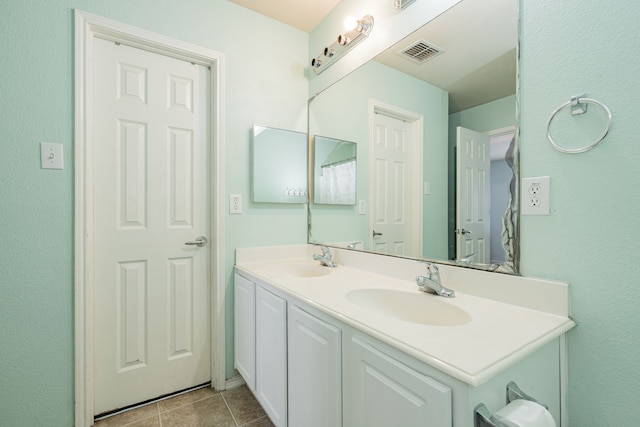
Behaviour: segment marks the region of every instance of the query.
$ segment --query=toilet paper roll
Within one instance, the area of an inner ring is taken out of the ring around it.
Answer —
[[[494,413],[494,417],[508,427],[556,427],[556,424],[551,414],[541,405],[535,402],[521,399],[516,399],[503,408]]]

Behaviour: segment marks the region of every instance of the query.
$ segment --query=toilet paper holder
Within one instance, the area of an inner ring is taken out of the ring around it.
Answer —
[[[474,427],[507,427],[505,424],[495,418],[484,404],[480,403],[474,408]],[[507,404],[511,403],[513,400],[520,399],[532,401],[541,405],[548,409],[547,405],[540,402],[525,393],[519,388],[515,382],[512,381],[507,384],[506,391],[506,396]]]

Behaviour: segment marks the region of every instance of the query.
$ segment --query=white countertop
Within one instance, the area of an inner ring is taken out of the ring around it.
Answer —
[[[339,263],[338,268],[331,268],[329,274],[317,277],[297,277],[287,274],[285,266],[289,264],[319,265],[307,254],[319,252],[316,247],[299,246],[297,251],[285,250],[281,252],[282,258],[278,259],[277,250],[271,249],[268,255],[261,250],[250,249],[243,253],[238,252],[236,268],[240,271],[262,280],[276,288],[297,298],[339,320],[365,332],[454,377],[471,385],[478,386],[499,372],[515,363],[572,328],[576,325],[569,317],[497,301],[463,292],[464,287],[446,281],[447,274],[443,275],[443,285],[456,290],[456,298],[445,298],[433,295],[424,295],[418,291],[412,271],[406,273],[407,280],[385,274],[375,273]],[[419,297],[437,298],[441,303],[454,305],[472,316],[471,322],[457,326],[435,326],[412,323],[363,309],[349,301],[346,296],[349,291],[363,288],[390,289],[414,293]],[[375,263],[379,256],[364,253]],[[476,274],[472,271],[464,274]],[[404,263],[408,260],[397,260]]]

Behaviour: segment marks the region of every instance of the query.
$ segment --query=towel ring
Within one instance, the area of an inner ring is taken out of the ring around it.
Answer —
[[[571,100],[566,102],[554,110],[549,119],[547,125],[547,138],[553,148],[563,153],[576,154],[588,151],[600,144],[608,134],[610,130],[612,121],[612,114],[608,107],[604,104],[594,99],[576,96],[575,96],[571,98]],[[558,113],[566,107],[571,106],[571,115],[577,115],[585,113],[587,109],[585,103],[595,105],[601,109],[607,116],[607,123],[603,133],[599,137],[596,141],[586,146],[573,149],[563,147],[557,144],[552,138],[550,130],[551,122]]]

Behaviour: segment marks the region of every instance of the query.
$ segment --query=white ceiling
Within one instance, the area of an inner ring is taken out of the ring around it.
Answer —
[[[242,6],[306,32],[311,32],[316,26],[341,0],[228,0]]]
[[[450,112],[455,112],[514,94],[516,87],[516,54],[518,23],[517,1],[509,0],[463,0],[447,11],[376,58],[380,62],[448,91],[450,95]],[[306,32],[311,31],[335,6],[341,0],[228,0]],[[419,39],[439,47],[445,52],[420,66],[398,55],[397,52],[405,49]],[[404,13],[410,13],[410,5]]]

